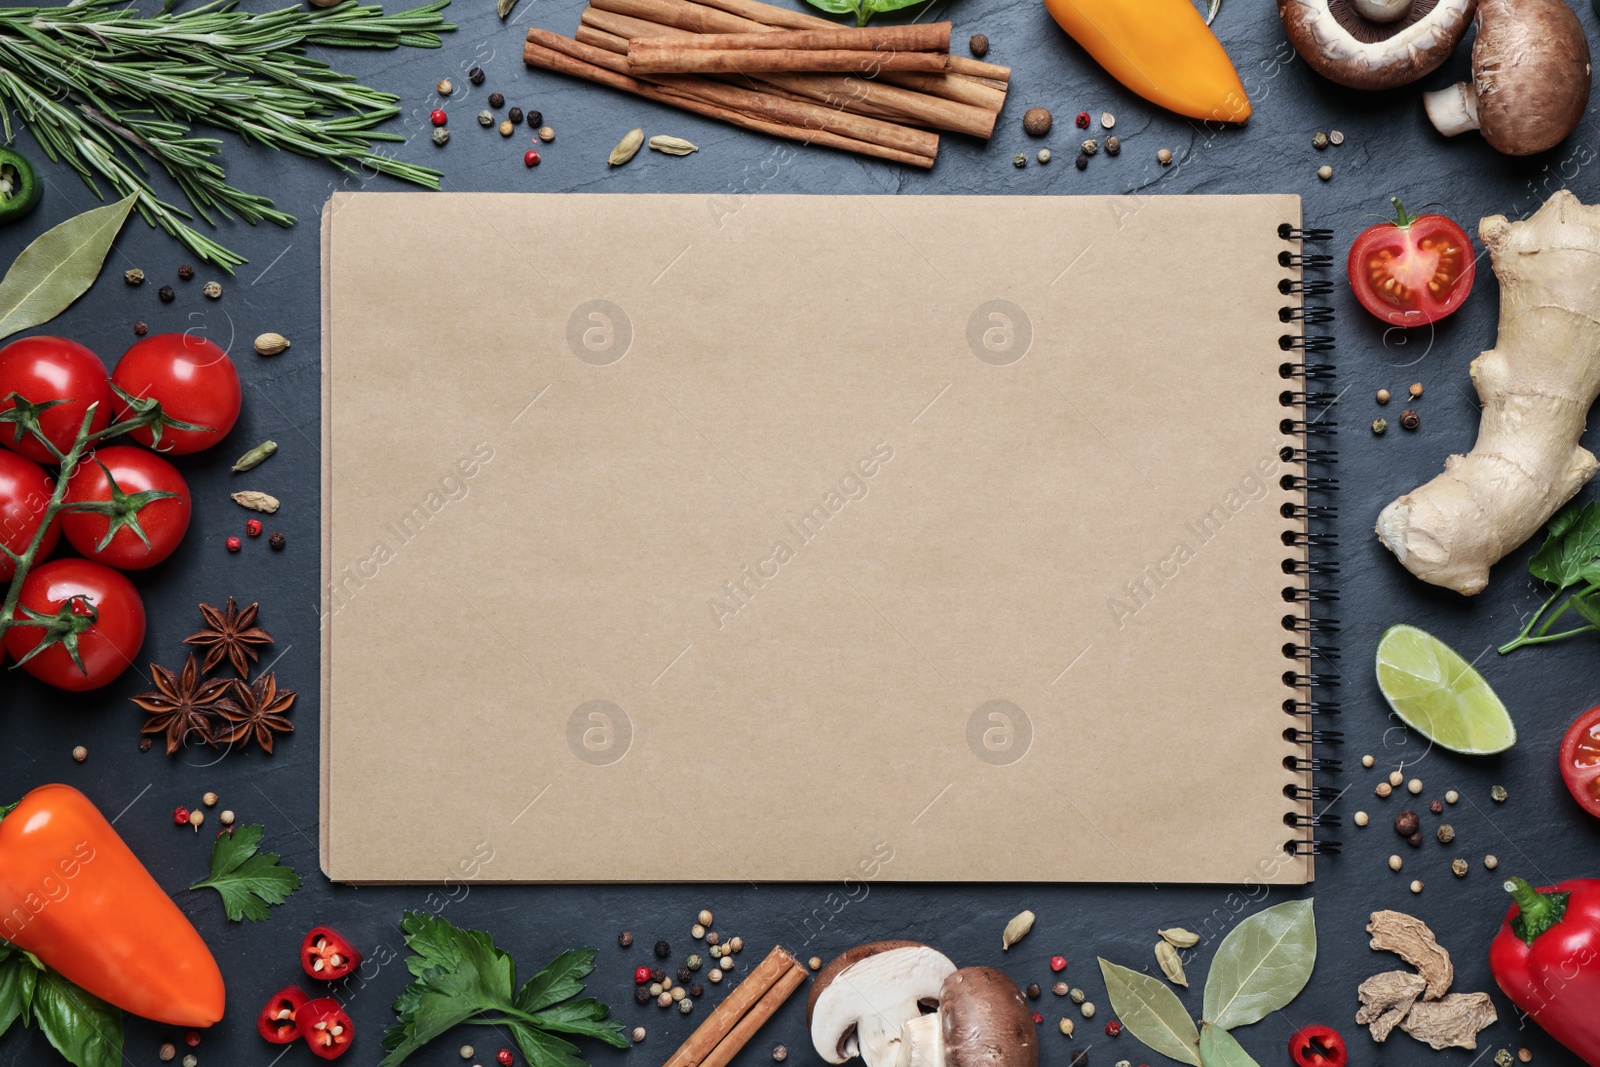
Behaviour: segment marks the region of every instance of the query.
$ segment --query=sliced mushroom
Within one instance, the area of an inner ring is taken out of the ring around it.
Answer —
[[[1478,30],[1472,53],[1473,80],[1423,95],[1428,118],[1440,132],[1450,137],[1477,128],[1498,152],[1514,156],[1534,154],[1555,146],[1574,130],[1586,110],[1591,82],[1590,52],[1582,25],[1564,0],[1483,0],[1477,13]]]
[[[973,967],[960,969],[945,979],[940,990],[940,1005],[937,1013],[912,1019],[903,1028],[908,1050],[907,1067],[1037,1067],[1039,1056],[1036,1028],[1030,1011],[1017,986],[1003,973],[990,967]]]
[[[1413,82],[1438,68],[1458,46],[1470,23],[1478,0],[1278,0],[1278,9],[1288,39],[1308,65],[1332,81],[1353,88],[1371,90],[1385,89]]]
[[[885,941],[859,946],[839,956],[817,975],[807,1006],[807,1025],[817,1052],[827,1063],[840,1064],[859,1054],[868,1067],[906,1067],[902,1031],[907,1022],[938,1006],[942,984],[957,969],[947,957],[926,945],[910,941]]]

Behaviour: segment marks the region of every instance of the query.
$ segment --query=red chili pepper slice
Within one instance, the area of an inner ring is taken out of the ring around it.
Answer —
[[[359,966],[364,955],[339,933],[325,926],[316,926],[309,931],[302,944],[301,959],[303,968],[308,975],[321,980],[331,981],[343,978]]]
[[[1288,1045],[1289,1054],[1297,1067],[1346,1067],[1348,1060],[1348,1052],[1344,1041],[1337,1031],[1328,1026],[1312,1025],[1298,1029],[1292,1036]]]
[[[273,995],[259,1013],[257,1021],[258,1032],[263,1039],[274,1044],[290,1044],[302,1036],[294,1017],[296,1011],[310,1001],[308,995],[296,987],[290,986]]]
[[[332,998],[318,998],[307,1002],[295,1011],[294,1019],[312,1052],[320,1058],[331,1061],[349,1051],[354,1037],[353,1023],[338,1001]]]

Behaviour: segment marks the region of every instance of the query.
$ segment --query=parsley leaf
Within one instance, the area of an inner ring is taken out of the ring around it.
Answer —
[[[256,922],[269,918],[268,905],[282,904],[302,884],[299,876],[290,868],[280,865],[278,854],[257,852],[263,829],[260,825],[248,825],[219,836],[213,846],[210,878],[193,885],[189,889],[213,888],[221,894],[228,919],[236,922],[246,918]]]
[[[607,1020],[609,1008],[594,998],[571,999],[583,991],[582,981],[594,968],[595,950],[586,948],[564,952],[516,990],[514,961],[485,932],[460,929],[439,917],[408,911],[400,924],[412,954],[405,963],[415,979],[393,1003],[400,1020],[383,1035],[387,1054],[379,1067],[395,1067],[431,1041],[463,1022],[507,1027],[532,1067],[586,1067],[577,1047],[556,1033],[590,1037],[622,1049],[630,1046],[617,1022]]]
[[[1555,591],[1529,619],[1517,637],[1499,648],[1503,655],[1525,645],[1547,643],[1600,629],[1600,514],[1600,500],[1581,505],[1574,502],[1561,509],[1547,524],[1545,541],[1527,563],[1532,576],[1554,587]],[[1552,626],[1570,610],[1587,624],[1551,634]],[[1546,613],[1570,590],[1570,595],[1554,612]]]

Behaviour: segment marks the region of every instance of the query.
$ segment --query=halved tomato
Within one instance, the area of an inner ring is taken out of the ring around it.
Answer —
[[[1468,235],[1456,222],[1442,215],[1413,215],[1405,211],[1398,197],[1391,199],[1397,218],[1366,229],[1352,245],[1347,266],[1348,279],[1358,300],[1370,313],[1395,326],[1417,326],[1437,322],[1456,311],[1470,293],[1475,277],[1475,253]]]
[[[1559,757],[1562,777],[1574,800],[1590,814],[1600,818],[1600,706],[1595,706],[1585,712],[1570,726],[1563,739]]]

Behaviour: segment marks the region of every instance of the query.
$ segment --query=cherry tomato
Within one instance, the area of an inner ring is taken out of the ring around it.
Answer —
[[[82,555],[122,570],[144,569],[163,561],[177,548],[191,522],[191,496],[183,476],[169,462],[143,449],[117,446],[100,449],[77,467],[70,480],[65,500],[70,505],[96,505],[101,511],[67,511],[61,521],[67,541]]]
[[[319,998],[310,1001],[295,1010],[293,1018],[314,1055],[325,1060],[338,1058],[348,1051],[353,1040],[353,1023],[338,1001],[332,998]]]
[[[1360,234],[1352,246],[1347,265],[1348,279],[1359,302],[1375,316],[1394,325],[1417,326],[1435,322],[1453,313],[1469,295],[1475,278],[1475,255],[1468,235],[1457,223],[1441,215],[1410,215],[1394,197],[1396,220],[1373,226]]]
[[[296,1011],[312,999],[297,987],[289,986],[276,993],[259,1012],[257,1021],[258,1033],[263,1039],[274,1044],[291,1044],[303,1035],[294,1017]]]
[[[45,683],[69,691],[88,691],[108,684],[130,667],[145,637],[146,618],[142,600],[133,585],[120,573],[94,561],[62,558],[33,568],[23,582],[15,618],[45,624],[38,626],[13,625],[4,635],[5,648],[23,669]]]
[[[1574,721],[1565,734],[1559,752],[1560,771],[1567,788],[1575,801],[1590,815],[1600,817],[1600,705],[1584,712]]]
[[[38,463],[55,464],[59,459],[22,424],[36,419],[40,430],[62,455],[74,444],[90,404],[98,404],[89,427],[92,433],[108,426],[116,404],[103,361],[91,349],[68,339],[38,335],[15,341],[0,349],[0,444]],[[27,402],[19,407],[13,399],[13,393]]]
[[[125,396],[118,413],[119,420],[157,404],[168,423],[154,428],[141,428],[130,433],[129,438],[159,451],[174,454],[192,454],[220,442],[233,428],[241,406],[241,387],[235,366],[220,346],[198,335],[169,333],[144,338],[126,351],[112,374],[112,382]]]
[[[26,550],[39,528],[55,486],[54,481],[42,467],[12,452],[0,450],[0,545],[19,555]],[[41,562],[49,556],[59,541],[61,525],[59,516],[47,530],[36,559]],[[0,582],[8,581],[15,574],[15,564],[10,556],[0,553]]]

